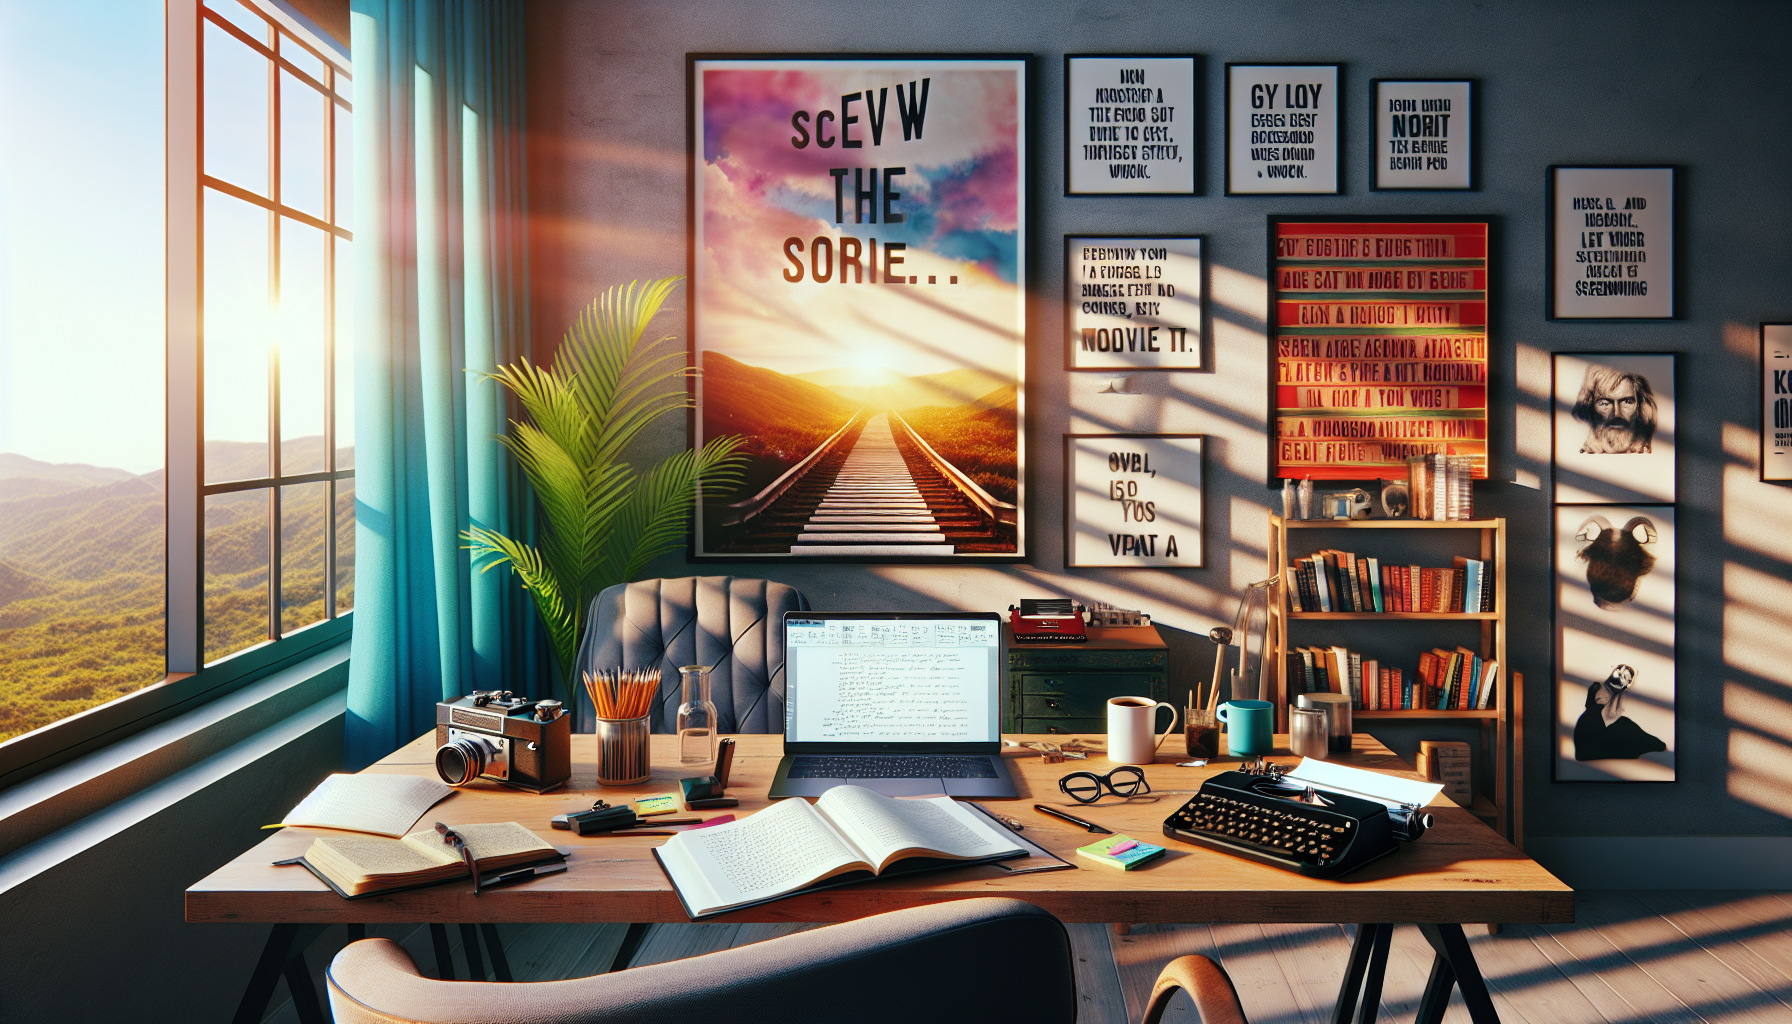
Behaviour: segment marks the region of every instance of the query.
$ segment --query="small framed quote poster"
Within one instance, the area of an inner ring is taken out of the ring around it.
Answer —
[[[1066,565],[1070,567],[1195,568],[1203,566],[1203,434],[1071,434],[1065,436],[1067,507]]]
[[[1676,357],[1674,353],[1557,353],[1553,353],[1553,395],[1552,408],[1554,499],[1558,504],[1631,503],[1671,503],[1676,501]]]
[[[1066,139],[1065,195],[1193,195],[1195,191],[1195,57],[1179,56],[1067,55],[1065,78]]]
[[[1406,459],[1415,455],[1461,455],[1469,458],[1475,480],[1488,477],[1488,265],[1490,222],[1486,217],[1389,216],[1368,220],[1345,217],[1269,217],[1272,440],[1268,478],[1273,487],[1283,479],[1364,481],[1406,475]]]
[[[1676,168],[1669,166],[1557,166],[1549,168],[1548,316],[1553,319],[1667,319],[1676,318]]]
[[[1761,428],[1760,479],[1766,482],[1792,481],[1792,323],[1762,324],[1761,331],[1761,390],[1762,412]]]
[[[1339,95],[1343,66],[1336,64],[1227,64],[1226,73],[1227,195],[1340,193],[1340,146]]]
[[[1378,190],[1468,190],[1473,188],[1472,116],[1473,82],[1469,80],[1399,80],[1377,79],[1372,82],[1372,114],[1375,136],[1372,188]]]
[[[1202,239],[1197,236],[1138,236],[1116,237],[1066,236],[1066,262],[1069,338],[1069,370],[1194,370],[1202,367]]]

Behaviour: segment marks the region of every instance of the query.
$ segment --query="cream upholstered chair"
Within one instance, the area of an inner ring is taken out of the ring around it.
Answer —
[[[336,1024],[532,1024],[687,1022],[901,1022],[962,1020],[1073,1024],[1077,1008],[1070,943],[1062,925],[1046,911],[1014,899],[974,898],[897,911],[692,958],[575,980],[519,983],[453,982],[424,978],[401,945],[386,939],[363,939],[338,952],[327,973],[329,999]]]
[[[655,732],[673,732],[680,695],[679,666],[694,664],[712,665],[712,693],[722,733],[781,732],[784,724],[785,664],[782,619],[784,612],[808,610],[807,599],[793,587],[763,579],[711,576],[645,580],[612,586],[601,592],[588,609],[588,629],[577,660],[578,673],[600,668],[661,669],[663,683],[650,720]],[[575,727],[584,732],[592,728],[593,714],[588,697],[580,695]]]

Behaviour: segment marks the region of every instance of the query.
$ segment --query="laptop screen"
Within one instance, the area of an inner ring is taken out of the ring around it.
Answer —
[[[786,742],[832,744],[995,743],[1000,741],[999,693],[1001,645],[999,619],[995,614],[867,616],[792,613],[786,616]]]

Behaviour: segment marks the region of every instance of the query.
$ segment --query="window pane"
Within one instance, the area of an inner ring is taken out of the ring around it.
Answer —
[[[325,539],[330,528],[327,483],[319,482],[283,487],[281,502],[281,630],[286,633],[325,618],[326,562]]]
[[[340,615],[352,609],[354,601],[355,537],[355,479],[352,477],[336,481],[335,526],[337,532],[336,553],[336,613]]]
[[[163,548],[165,152],[163,8],[162,4],[0,3],[0,225],[0,742],[161,681],[165,673]]]
[[[271,332],[268,286],[268,214],[259,207],[206,188],[204,208],[204,337],[206,446],[206,482],[261,478],[268,475],[268,348]]]
[[[326,215],[325,200],[327,99],[318,91],[283,69],[280,73],[281,91],[281,176],[280,201],[285,205],[321,218]]]
[[[353,162],[352,113],[338,103],[335,112],[335,208],[334,223],[353,232]]]
[[[279,52],[281,56],[322,84],[327,82],[324,61],[283,33],[279,37]]]
[[[254,490],[205,497],[204,515],[204,598],[205,612],[204,661],[208,663],[263,642],[268,636],[269,490]]]
[[[268,76],[269,60],[208,20],[205,26],[204,95],[204,173],[263,195],[269,194]]]
[[[249,36],[265,44],[268,42],[269,25],[267,21],[236,0],[207,0],[206,6],[246,32]]]
[[[279,347],[282,446],[280,471],[283,477],[325,470],[324,432],[326,363],[325,356],[325,332],[327,321],[325,262],[328,239],[322,230],[283,217],[281,230],[280,291],[275,333]]]
[[[352,80],[348,74],[338,70],[334,72],[334,88],[337,94],[343,98],[352,102],[353,98]]]
[[[355,393],[354,389],[355,359],[354,337],[353,244],[337,237],[335,263],[335,326],[334,345],[335,367],[335,414],[336,470],[351,469],[355,467]]]

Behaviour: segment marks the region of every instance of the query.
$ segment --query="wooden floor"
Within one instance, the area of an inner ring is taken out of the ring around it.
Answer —
[[[1642,1024],[1792,1022],[1792,894],[1743,891],[1594,891],[1577,895],[1576,925],[1506,927],[1498,936],[1470,927],[1470,940],[1505,1024]],[[1344,967],[1353,929],[1334,925],[1188,925],[1143,925],[1120,937],[1105,925],[1069,925],[1075,955],[1080,1024],[1121,1024],[1139,1021],[1143,1000],[1162,965],[1176,956],[1200,952],[1221,962],[1236,984],[1252,1024],[1326,1024]],[[516,980],[545,980],[602,973],[614,958],[625,931],[623,925],[500,925]],[[806,926],[690,924],[653,926],[636,954],[633,966],[662,962],[770,939]],[[1412,1021],[1431,961],[1431,950],[1412,927],[1395,931],[1379,1019],[1387,1023]],[[404,941],[427,971],[433,964],[426,932],[386,928],[382,932]],[[1179,996],[1166,1021],[1195,1022],[1193,1008]],[[308,957],[317,976],[333,950],[320,941]],[[268,1020],[297,1023],[289,1002],[275,1009]],[[1459,996],[1445,1020],[1467,1024]],[[455,929],[457,970],[465,971]]]

